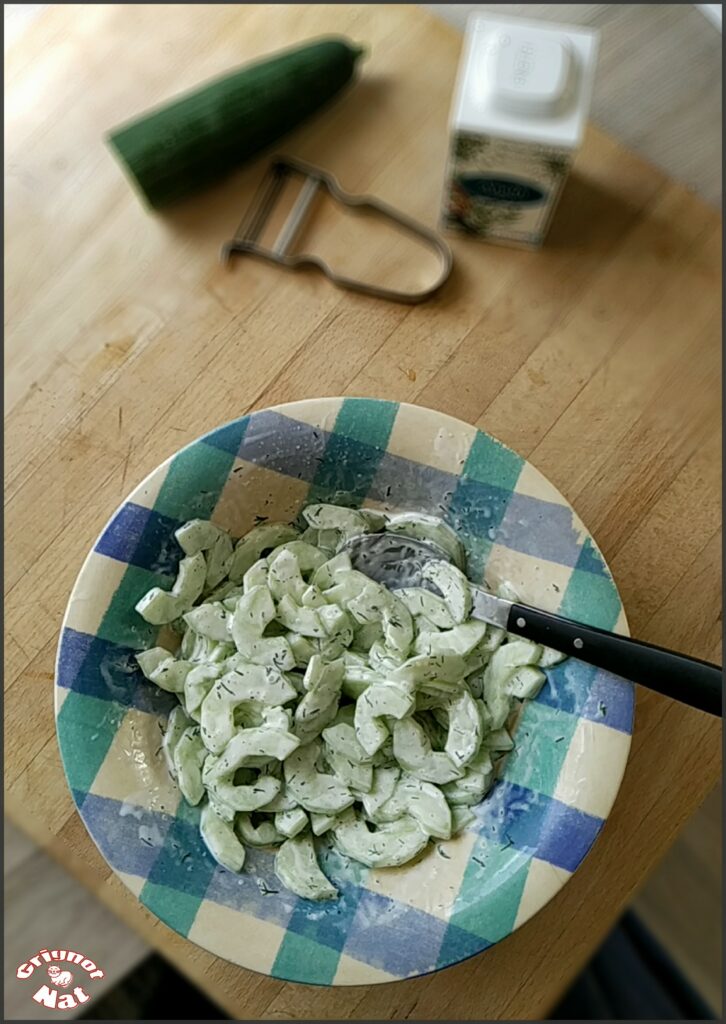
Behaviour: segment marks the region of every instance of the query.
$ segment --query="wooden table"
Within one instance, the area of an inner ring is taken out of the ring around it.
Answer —
[[[260,161],[162,219],[145,214],[101,140],[105,130],[139,110],[224,68],[306,37],[334,30],[370,44],[371,55],[359,84],[285,143],[284,150],[332,169],[350,191],[367,190],[433,225],[439,202],[447,137],[447,112],[461,41],[456,32],[414,6],[272,6],[60,5],[44,12],[7,57],[6,237],[8,254],[6,392],[6,809],[10,816],[235,1018],[539,1018],[547,1012],[719,776],[720,722],[641,691],[631,760],[614,810],[591,855],[561,893],[523,929],[481,956],[432,977],[368,989],[320,990],[270,980],[214,958],[155,921],[109,872],[75,812],[59,763],[52,709],[53,665],[60,621],[75,576],[101,525],[132,485],[180,446],[217,424],[270,403],[326,394],[372,395],[434,406],[485,428],[532,460],[571,500],[592,530],[612,567],[635,635],[713,660],[720,659],[720,219],[714,211],[597,131],[590,131],[544,251],[530,254],[454,238],[455,275],[436,299],[412,309],[335,291],[321,276],[292,274],[252,261],[224,271],[216,259],[263,169]]]

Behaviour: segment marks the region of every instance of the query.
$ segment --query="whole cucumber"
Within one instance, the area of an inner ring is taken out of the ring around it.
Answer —
[[[363,51],[342,38],[324,38],[273,55],[214,80],[112,131],[107,138],[152,208],[162,207],[206,186],[286,133],[327,102],[348,82]]]

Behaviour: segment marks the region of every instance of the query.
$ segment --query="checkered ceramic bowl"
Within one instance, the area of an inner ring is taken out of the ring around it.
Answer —
[[[198,810],[187,807],[168,775],[160,750],[162,725],[173,698],[146,682],[136,666],[133,652],[154,642],[154,631],[134,611],[135,602],[154,584],[169,586],[181,555],[172,534],[189,517],[208,517],[239,536],[261,516],[290,521],[310,501],[334,501],[392,510],[419,510],[443,516],[458,530],[467,547],[471,578],[511,582],[524,600],[607,629],[627,629],[617,590],[592,538],[562,496],[527,461],[477,429],[433,411],[378,400],[326,398],[257,412],[213,431],[173,456],[136,488],[107,524],[82,568],[69,602],[59,648],[55,694],[58,736],[68,782],[83,822],[107,861],[143,904],[173,929],[223,958],[282,979],[330,985],[380,982],[424,974],[477,954],[519,927],[559,890],[589,851],[613,803],[627,760],[633,719],[633,686],[570,659],[550,670],[540,697],[525,706],[502,777],[477,811],[477,821],[457,839],[438,843],[413,867],[379,870],[345,864],[330,851],[323,865],[341,891],[340,899],[318,905],[295,897],[276,881],[271,852],[251,849],[241,876],[217,866],[198,838]]]

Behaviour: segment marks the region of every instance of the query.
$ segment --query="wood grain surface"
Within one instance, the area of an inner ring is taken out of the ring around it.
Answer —
[[[59,5],[43,12],[6,59],[6,733],[6,809],[10,817],[237,1019],[434,1019],[541,1018],[596,947],[632,894],[718,779],[721,723],[642,690],[631,757],[616,806],[591,854],[566,887],[524,928],[479,957],[431,977],[370,988],[322,990],[270,980],[212,957],[154,920],[109,872],[74,810],[60,765],[52,714],[53,664],[63,609],[82,560],[109,515],[135,483],[180,446],[226,420],[269,404],[317,395],[368,395],[424,404],[458,416],[495,434],[534,462],[572,502],[598,540],[618,583],[634,635],[706,658],[720,659],[720,219],[716,212],[599,132],[590,130],[543,251],[529,254],[454,237],[455,274],[436,298],[414,309],[340,292],[314,272],[293,274],[252,260],[221,268],[218,247],[231,234],[264,168],[264,158],[161,218],[144,212],[103,143],[103,132],[129,116],[232,65],[308,37],[334,30],[370,46],[361,81],[279,148],[334,171],[346,190],[371,192],[433,226],[438,214],[447,141],[447,114],[461,40],[457,32],[415,7],[404,5]]]

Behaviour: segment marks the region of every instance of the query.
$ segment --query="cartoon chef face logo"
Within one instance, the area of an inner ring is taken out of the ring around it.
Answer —
[[[48,968],[47,972],[52,984],[60,988],[66,988],[73,982],[73,974],[67,970],[61,970],[60,967],[53,965]]]

